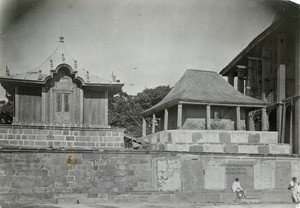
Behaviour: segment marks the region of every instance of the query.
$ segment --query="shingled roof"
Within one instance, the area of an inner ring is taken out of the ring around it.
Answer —
[[[218,73],[210,71],[188,69],[163,100],[151,108],[143,112],[142,115],[146,116],[177,104],[179,102],[188,102],[198,104],[211,104],[239,106],[256,107],[264,107],[267,103],[261,100],[250,97],[243,94],[238,91],[232,86],[223,79]]]

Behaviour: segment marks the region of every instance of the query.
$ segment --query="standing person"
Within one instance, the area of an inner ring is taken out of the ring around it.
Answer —
[[[232,185],[232,190],[236,195],[236,196],[240,198],[241,197],[246,197],[246,196],[242,188],[240,183],[239,178],[235,178],[235,180]]]
[[[298,195],[297,193],[299,189],[297,181],[297,178],[296,177],[292,177],[292,180],[290,181],[288,189],[291,190],[292,196],[293,201],[296,203],[300,202],[299,201],[298,199]]]

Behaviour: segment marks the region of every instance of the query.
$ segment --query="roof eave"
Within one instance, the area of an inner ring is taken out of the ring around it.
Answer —
[[[274,23],[273,23],[266,29],[261,33],[253,40],[249,43],[249,45],[240,52],[230,63],[219,72],[222,76],[227,76],[230,69],[238,63],[242,58],[245,55],[254,47],[256,46],[258,42],[260,42],[264,39],[275,30],[279,28],[286,20],[284,18],[280,18]]]

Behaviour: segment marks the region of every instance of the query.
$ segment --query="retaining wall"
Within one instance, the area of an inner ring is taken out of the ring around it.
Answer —
[[[235,177],[239,177],[243,188],[247,191],[248,197],[255,197],[264,202],[291,202],[291,195],[287,189],[291,176],[300,177],[300,161],[298,156],[278,156],[223,154],[203,154],[176,152],[108,151],[87,150],[83,151],[51,150],[11,150],[1,149],[0,154],[0,205],[23,203],[60,203],[67,202],[76,203],[77,198],[82,203],[125,202],[165,202],[174,203],[187,202],[191,203],[210,202],[220,202],[233,203],[234,196],[230,189]]]
[[[71,127],[67,126],[63,127],[59,126],[52,126],[8,125],[0,125],[0,147],[41,148],[49,148],[82,149],[124,149],[124,129],[110,128],[84,127]]]

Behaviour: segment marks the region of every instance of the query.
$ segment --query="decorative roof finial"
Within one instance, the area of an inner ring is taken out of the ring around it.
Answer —
[[[77,69],[77,60],[74,60],[74,68]]]
[[[116,79],[116,75],[115,77],[114,72],[112,72],[111,78],[112,76],[112,81],[114,82],[118,81]]]
[[[53,61],[54,60],[50,59],[50,68],[53,69]]]
[[[10,76],[10,74],[7,64],[6,66],[6,71],[5,69],[6,75],[6,76]]]
[[[63,52],[62,55],[62,61],[65,61],[65,58]]]
[[[59,37],[60,40],[59,41],[60,43],[64,43],[64,37],[62,36]]]

